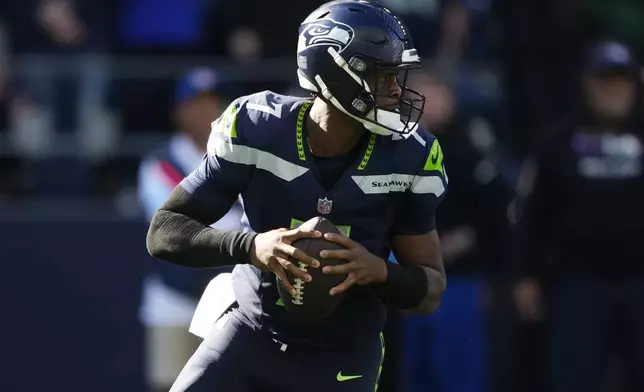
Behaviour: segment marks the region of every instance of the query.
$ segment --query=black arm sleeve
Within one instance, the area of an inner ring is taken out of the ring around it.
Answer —
[[[205,206],[179,185],[173,191],[169,198],[157,212],[153,218],[148,232],[146,241],[148,252],[154,257],[187,267],[198,268],[211,268],[229,265],[249,263],[251,250],[256,233],[248,233],[220,230],[208,227],[226,214],[228,206],[220,211],[210,209]]]

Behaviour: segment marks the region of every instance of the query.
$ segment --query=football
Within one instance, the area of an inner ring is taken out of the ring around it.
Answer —
[[[295,278],[292,274],[286,273],[297,292],[293,297],[278,278],[278,292],[285,307],[295,318],[307,323],[315,323],[323,320],[331,314],[344,298],[343,294],[331,296],[329,290],[346,280],[347,275],[327,275],[322,272],[323,266],[342,264],[347,261],[320,258],[320,251],[329,250],[344,249],[341,245],[328,241],[323,238],[308,238],[295,241],[292,245],[320,262],[320,268],[311,268],[299,262],[300,268],[304,269],[312,278],[310,282]],[[322,217],[317,217],[303,223],[301,227],[314,228],[323,234],[330,233],[342,234],[329,220]]]

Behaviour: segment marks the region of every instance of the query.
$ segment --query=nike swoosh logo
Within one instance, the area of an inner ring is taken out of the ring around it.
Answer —
[[[363,375],[352,375],[346,376],[342,375],[342,374],[341,370],[337,375],[336,377],[337,381],[342,382],[350,380],[357,379],[363,377]]]

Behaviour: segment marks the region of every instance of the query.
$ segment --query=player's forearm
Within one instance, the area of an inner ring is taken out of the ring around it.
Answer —
[[[445,289],[445,277],[443,272],[428,267],[416,265],[402,265],[387,261],[387,277],[385,282],[375,285],[376,291],[385,304],[390,308],[417,313],[428,314],[434,311],[439,305],[441,296]]]
[[[418,306],[407,310],[411,313],[422,314],[429,314],[437,310],[440,304],[442,296],[446,288],[446,277],[444,273],[438,270],[423,266],[422,268],[425,273],[427,279],[426,294]]]
[[[207,226],[185,215],[171,211],[161,209],[155,215],[150,226],[146,240],[148,252],[154,257],[187,267],[198,268],[210,268],[250,262],[250,252],[255,234],[251,233],[234,232],[218,230]]]

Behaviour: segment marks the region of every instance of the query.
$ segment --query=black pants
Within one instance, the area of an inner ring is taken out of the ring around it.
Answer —
[[[286,345],[273,339],[263,332],[257,331],[226,314],[218,321],[179,375],[170,392],[211,392],[215,391],[246,392],[302,392],[374,392],[382,368],[383,352],[383,342],[382,337],[363,347],[342,350],[314,349],[291,345]]]
[[[607,361],[611,356],[611,352],[618,350],[624,360],[629,391],[644,391],[644,277],[639,276],[617,281],[609,281],[589,278],[573,277],[561,279],[554,289],[552,300],[551,325],[548,365],[550,392],[587,392],[600,391],[603,377],[606,373]]]

